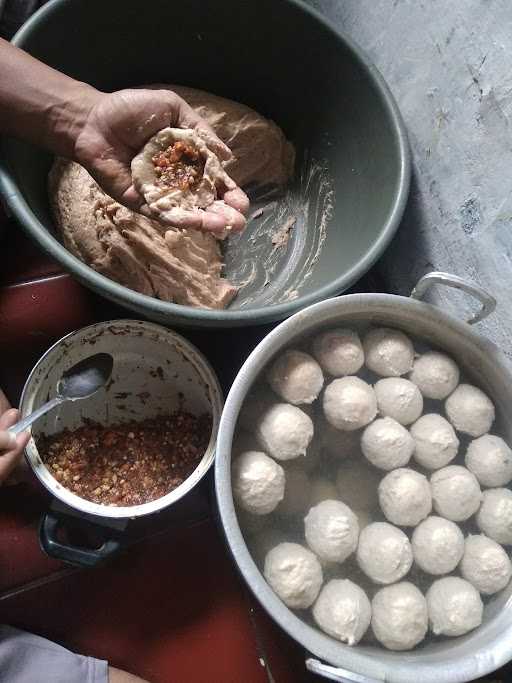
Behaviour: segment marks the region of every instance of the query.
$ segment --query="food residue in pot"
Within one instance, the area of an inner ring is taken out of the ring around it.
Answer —
[[[210,440],[212,424],[211,416],[205,414],[198,417],[179,409],[171,414],[143,420],[105,426],[90,422],[74,431],[65,430],[50,436],[42,435],[38,440],[38,450],[42,460],[60,484],[82,498],[98,504],[109,506],[130,506],[139,505],[161,498],[180,485],[194,470],[202,458]]]

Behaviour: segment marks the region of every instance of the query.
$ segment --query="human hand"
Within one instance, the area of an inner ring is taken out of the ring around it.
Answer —
[[[142,148],[149,138],[165,127],[186,128],[194,129],[208,139],[208,144],[221,160],[230,159],[231,153],[215,134],[213,130],[182,98],[172,91],[152,89],[134,89],[118,91],[111,94],[91,90],[87,92],[88,111],[81,126],[75,131],[74,158],[85,167],[106,193],[124,205],[139,212],[145,201],[133,186],[130,166],[132,159]],[[220,199],[205,210],[188,211],[178,227],[192,228],[220,234],[229,224],[235,232],[242,230],[246,222],[243,214],[249,208],[249,200],[239,187],[232,189],[222,188]]]
[[[15,409],[9,409],[0,416],[0,485],[4,483],[9,477],[13,471],[20,463],[23,451],[30,438],[29,433],[25,432],[16,437],[7,430],[19,420],[19,412]]]

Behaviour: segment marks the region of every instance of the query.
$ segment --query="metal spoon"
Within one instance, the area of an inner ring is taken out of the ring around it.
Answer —
[[[24,419],[11,427],[8,431],[16,435],[24,431],[38,419],[54,408],[68,401],[73,401],[88,398],[106,384],[111,375],[113,367],[113,359],[111,355],[104,353],[100,353],[89,357],[77,363],[68,370],[64,374],[57,384],[57,395]]]

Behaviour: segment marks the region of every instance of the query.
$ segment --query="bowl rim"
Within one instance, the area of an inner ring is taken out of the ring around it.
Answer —
[[[207,386],[212,415],[212,428],[209,442],[200,460],[194,469],[181,484],[163,496],[149,502],[133,506],[119,506],[113,507],[92,502],[75,494],[57,481],[40,458],[35,442],[32,436],[24,451],[26,462],[41,484],[56,498],[63,504],[88,516],[113,519],[126,519],[140,517],[158,512],[180,500],[200,482],[210,469],[215,459],[216,443],[223,405],[223,394],[216,374],[209,362],[197,348],[178,333],[152,322],[125,318],[98,322],[67,333],[48,348],[36,362],[30,372],[24,385],[19,404],[22,416],[41,380],[37,374],[40,367],[46,360],[75,338],[87,334],[95,334],[99,331],[117,326],[130,326],[133,330],[140,329],[146,332],[156,332],[160,337],[164,335],[170,342],[176,344]]]
[[[379,235],[370,248],[344,275],[340,276],[313,292],[299,296],[292,301],[247,309],[206,310],[162,301],[128,288],[95,271],[70,253],[46,228],[32,211],[17,185],[3,149],[0,155],[0,187],[9,208],[28,233],[46,253],[57,259],[61,265],[85,285],[100,293],[107,298],[135,310],[149,310],[162,319],[180,319],[185,324],[228,326],[263,323],[286,318],[297,311],[346,290],[368,271],[385,250],[397,230],[404,212],[409,192],[411,173],[411,155],[405,125],[397,104],[384,78],[363,49],[318,11],[308,6],[301,0],[279,0],[308,15],[345,46],[366,73],[382,102],[394,135],[399,157],[398,180],[393,192],[393,202],[387,218],[381,228]],[[12,43],[22,48],[25,41],[36,27],[59,7],[76,0],[51,0],[32,15],[13,37]]]

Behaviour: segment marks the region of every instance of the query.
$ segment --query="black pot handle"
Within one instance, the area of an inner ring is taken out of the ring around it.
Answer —
[[[99,548],[89,548],[70,545],[63,543],[57,539],[57,530],[64,521],[62,517],[48,511],[42,517],[39,530],[39,539],[42,550],[49,556],[75,566],[84,567],[93,567],[105,562],[117,553],[121,547],[121,542],[115,538],[108,538]],[[80,527],[98,530],[99,526],[84,520],[80,520]],[[73,519],[74,524],[78,520]]]

